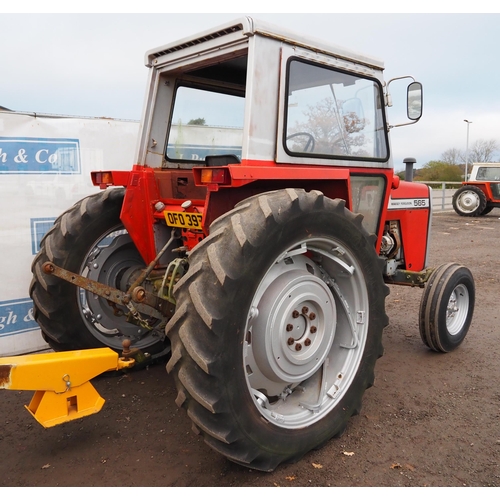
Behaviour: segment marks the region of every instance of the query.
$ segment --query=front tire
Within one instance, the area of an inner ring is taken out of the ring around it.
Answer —
[[[487,202],[485,193],[480,188],[470,185],[460,187],[454,194],[452,201],[453,208],[458,215],[468,217],[474,217],[482,215],[486,209]]]
[[[363,392],[373,383],[375,362],[382,354],[381,332],[387,323],[383,301],[389,290],[383,283],[381,263],[376,254],[373,241],[362,228],[361,219],[345,209],[344,201],[325,198],[322,193],[299,190],[283,190],[249,198],[211,224],[209,237],[199,244],[190,255],[190,269],[174,290],[178,308],[166,331],[172,343],[172,356],[166,368],[174,374],[178,390],[177,403],[186,409],[197,431],[201,432],[207,444],[234,462],[259,470],[270,471],[283,462],[295,460],[344,431],[350,417],[360,411]]]
[[[121,354],[123,340],[130,339],[133,347],[143,350],[153,356],[169,349],[169,343],[164,334],[163,328],[152,321],[150,330],[127,321],[127,311],[97,296],[59,278],[45,274],[42,269],[43,264],[49,261],[66,270],[125,291],[132,275],[145,267],[143,260],[120,220],[120,214],[124,196],[124,189],[114,187],[83,199],[60,216],[42,240],[39,251],[32,265],[33,278],[30,287],[30,294],[34,304],[34,316],[40,327],[44,338],[55,351],[108,347]]]
[[[434,271],[426,285],[421,299],[419,317],[419,325],[421,338],[425,345],[436,352],[449,352],[455,349],[463,342],[470,326],[472,319],[475,301],[475,289],[474,282],[471,272],[466,267],[453,263],[441,265]]]

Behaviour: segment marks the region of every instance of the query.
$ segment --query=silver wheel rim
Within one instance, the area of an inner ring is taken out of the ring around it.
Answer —
[[[479,207],[480,203],[479,197],[476,192],[471,191],[465,191],[459,195],[457,200],[457,204],[461,211],[465,213],[471,213],[475,211]]]
[[[86,255],[80,270],[80,274],[93,280],[125,291],[127,282],[133,272],[145,268],[144,263],[130,237],[122,225],[117,225],[95,241]],[[77,292],[80,312],[87,326],[88,331],[101,343],[117,350],[122,349],[122,343],[125,338],[131,339],[135,348],[143,349],[159,341],[160,334],[154,334],[154,329],[150,330],[127,321],[127,310],[117,305],[113,308],[106,300],[85,290],[78,288]]]
[[[339,241],[319,238],[305,241],[290,248],[279,257],[261,281],[254,296],[248,315],[243,352],[244,368],[247,385],[256,406],[265,419],[280,427],[291,429],[302,428],[320,420],[339,403],[354,380],[363,356],[368,330],[369,300],[364,276],[352,251]]]
[[[452,336],[456,335],[460,333],[467,319],[469,307],[469,294],[465,285],[459,284],[453,291],[448,302],[446,312],[446,324],[448,332]]]

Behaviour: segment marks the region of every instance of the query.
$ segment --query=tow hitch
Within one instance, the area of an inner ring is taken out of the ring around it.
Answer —
[[[101,410],[105,401],[89,381],[107,371],[116,371],[132,367],[143,358],[144,354],[137,350],[129,350],[130,342],[125,340],[123,356],[108,348],[103,348],[53,353],[46,353],[0,358],[0,389],[36,391],[29,405],[25,407],[30,413],[43,427],[48,428],[73,420],[95,414]]]

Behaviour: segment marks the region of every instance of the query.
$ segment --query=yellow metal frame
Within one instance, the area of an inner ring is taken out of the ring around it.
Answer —
[[[131,367],[135,363],[134,359],[121,358],[117,353],[108,348],[40,354],[0,358],[0,389],[36,391],[30,403],[26,408],[39,423],[46,428],[96,413],[101,410],[105,401],[98,393],[89,381],[99,375],[107,371],[113,371]]]

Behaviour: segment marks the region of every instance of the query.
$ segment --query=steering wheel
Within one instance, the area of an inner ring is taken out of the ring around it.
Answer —
[[[315,140],[313,136],[309,133],[305,132],[299,132],[288,136],[286,139],[287,141],[293,138],[300,136],[305,136],[307,137],[307,141],[304,150],[303,148],[303,152],[313,152],[315,147]]]

